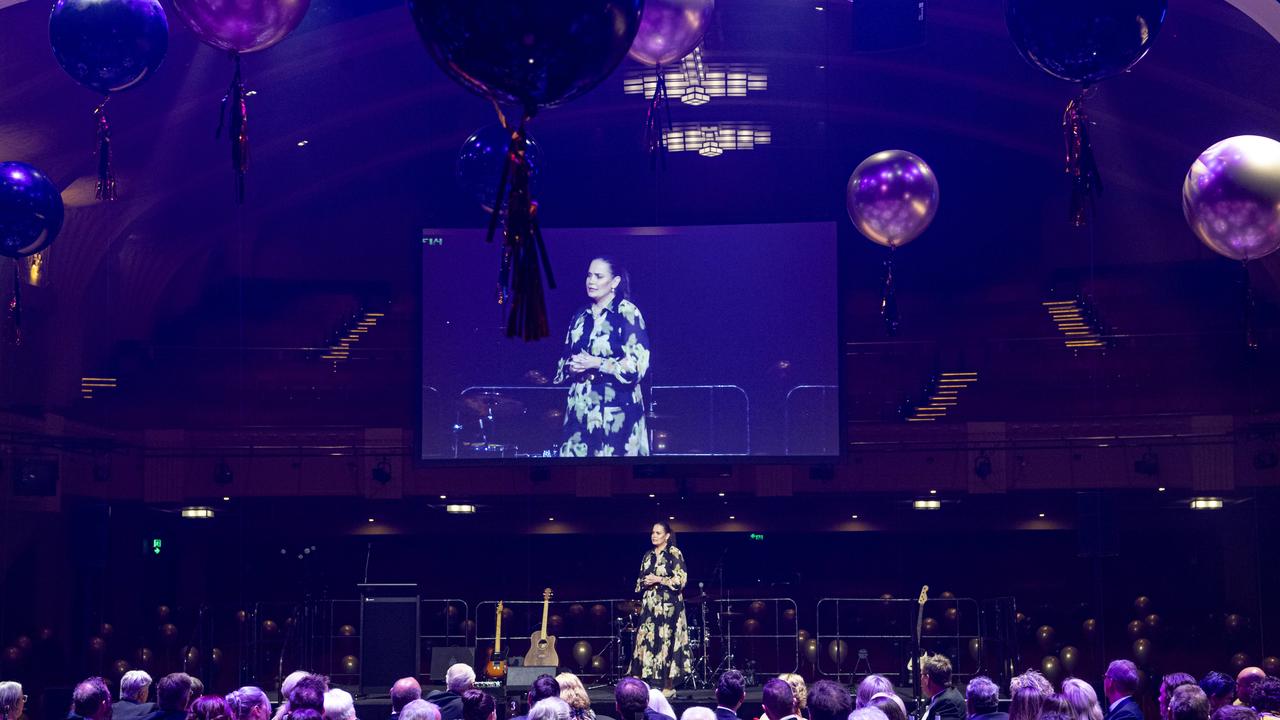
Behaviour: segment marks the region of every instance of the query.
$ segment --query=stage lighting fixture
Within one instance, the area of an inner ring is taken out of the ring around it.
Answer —
[[[990,476],[992,472],[992,462],[984,451],[975,459],[973,471],[977,477],[984,480]]]
[[[469,504],[448,504],[446,507],[446,512],[453,514],[472,514],[476,512],[476,506]]]
[[[386,485],[392,481],[392,477],[391,466],[388,459],[384,457],[372,468],[371,475],[373,480],[379,484]]]
[[[1153,451],[1148,451],[1142,455],[1139,459],[1134,461],[1134,471],[1139,474],[1149,476],[1154,476],[1159,474],[1159,465],[1157,456]]]
[[[1195,497],[1190,502],[1190,508],[1194,510],[1213,510],[1222,509],[1224,505],[1223,499],[1218,497]]]
[[[189,506],[181,508],[181,517],[189,519],[212,519],[215,515],[214,511],[211,507],[203,506]]]
[[[223,485],[227,485],[232,483],[234,479],[233,471],[227,463],[224,461],[219,463],[215,466],[214,473],[214,480],[216,484]]]
[[[917,510],[937,510],[941,508],[941,501],[934,499],[920,499],[913,501],[913,508]]]

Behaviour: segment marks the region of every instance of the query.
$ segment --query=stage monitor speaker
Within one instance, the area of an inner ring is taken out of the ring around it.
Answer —
[[[854,52],[876,52],[901,49],[922,45],[926,42],[926,0],[850,0],[852,23],[852,48]]]
[[[511,692],[527,692],[536,678],[544,674],[555,676],[558,670],[556,666],[528,666],[512,667],[508,666],[506,691]]]
[[[361,694],[386,694],[397,679],[419,674],[419,601],[416,585],[361,585],[360,680]]]
[[[13,460],[12,474],[13,492],[15,496],[42,497],[49,497],[57,495],[58,463],[57,458],[39,457],[20,457]]]
[[[474,648],[463,646],[447,646],[443,647],[433,647],[431,651],[430,671],[429,678],[432,682],[443,683],[448,668],[457,663],[465,663],[475,669],[479,669],[476,662],[476,653]]]

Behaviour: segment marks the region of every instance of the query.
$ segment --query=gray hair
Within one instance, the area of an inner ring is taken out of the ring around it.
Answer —
[[[1123,692],[1132,693],[1137,692],[1139,685],[1139,677],[1136,665],[1131,661],[1122,659],[1111,661],[1103,677],[1112,679],[1113,685]]]
[[[983,712],[995,712],[998,708],[999,687],[989,678],[985,676],[976,676],[968,683],[965,694],[971,710],[976,714]]]
[[[15,718],[10,718],[10,714],[22,699],[24,694],[22,686],[18,683],[13,681],[0,682],[0,715],[9,720],[18,720]]]
[[[848,720],[888,720],[887,715],[878,708],[869,706],[853,710],[848,716]]]
[[[672,719],[676,718],[675,712],[660,689],[650,688],[647,709],[656,712]]]
[[[558,697],[549,697],[536,702],[528,713],[528,720],[568,720],[570,713],[570,707],[566,702]]]
[[[244,686],[227,694],[224,699],[229,717],[233,720],[246,720],[254,707],[264,707],[270,715],[271,704],[264,691],[255,686]]]
[[[441,715],[439,707],[434,704],[420,699],[411,702],[404,706],[399,715],[400,720],[441,720]]]
[[[1029,688],[1033,689],[1041,695],[1046,697],[1053,694],[1054,691],[1052,685],[1043,674],[1035,670],[1029,669],[1020,675],[1016,676],[1010,680],[1010,694],[1014,696],[1020,689]]]
[[[148,673],[142,670],[130,670],[121,677],[119,685],[120,689],[120,698],[124,699],[137,700],[145,689],[152,684],[153,679]]]
[[[895,694],[894,686],[891,681],[882,675],[870,674],[859,683],[856,694],[854,708],[858,709],[868,706],[873,696],[879,693]]]
[[[691,706],[682,713],[680,720],[715,720],[716,716],[715,712],[710,708],[699,706]]]
[[[324,694],[324,711],[323,716],[325,720],[354,720],[356,716],[353,698],[349,692],[338,688],[332,688]]]
[[[460,694],[464,691],[471,688],[476,679],[476,675],[473,669],[465,663],[456,663],[448,668],[446,672],[446,686],[449,691]]]

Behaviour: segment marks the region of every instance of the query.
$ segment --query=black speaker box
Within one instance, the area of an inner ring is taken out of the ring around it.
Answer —
[[[527,692],[536,678],[544,674],[550,675],[554,677],[557,673],[557,666],[524,666],[522,667],[508,667],[506,688],[508,692]]]
[[[443,683],[445,679],[447,669],[452,665],[458,663],[464,663],[478,670],[481,669],[476,666],[476,654],[474,648],[462,646],[432,647],[429,674],[429,678],[432,682]]]
[[[360,684],[363,694],[388,693],[391,686],[399,678],[417,675],[419,667],[419,604],[417,596],[409,597],[366,597],[361,600],[361,623]]]

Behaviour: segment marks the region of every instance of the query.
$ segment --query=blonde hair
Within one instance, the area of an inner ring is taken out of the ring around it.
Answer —
[[[1088,682],[1075,678],[1068,678],[1062,682],[1062,695],[1070,710],[1073,720],[1102,720],[1103,714],[1094,688]]]
[[[564,672],[555,677],[560,689],[560,698],[566,702],[572,710],[585,710],[591,707],[590,699],[582,682],[574,673]]]
[[[786,682],[791,686],[797,706],[801,710],[807,709],[807,686],[802,676],[792,673],[785,673],[778,676],[778,678]]]

